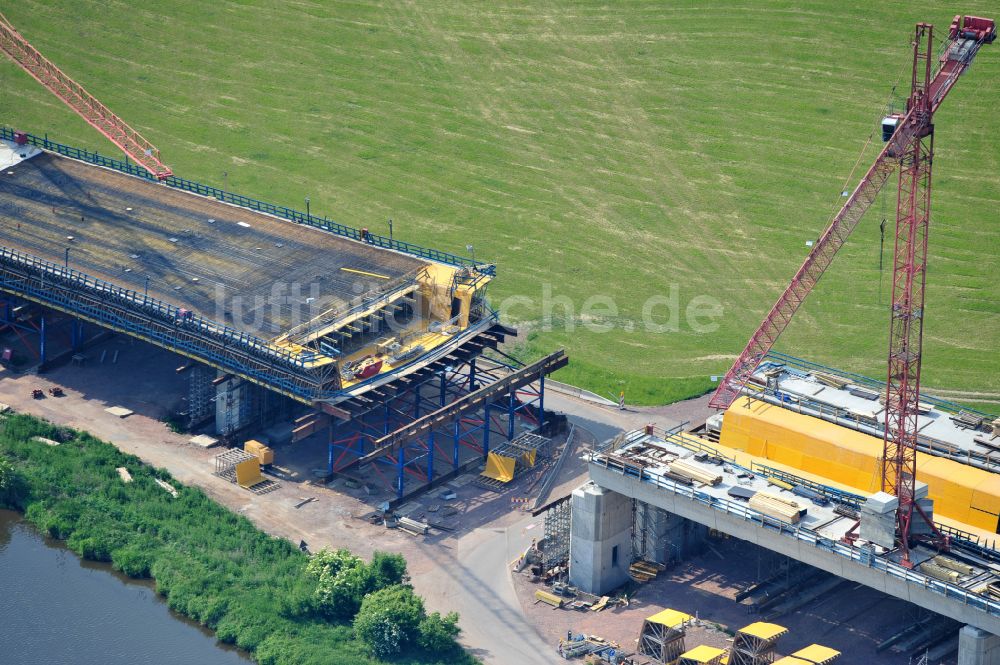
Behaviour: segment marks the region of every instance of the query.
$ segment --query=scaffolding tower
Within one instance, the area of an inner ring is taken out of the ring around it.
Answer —
[[[674,663],[685,651],[685,627],[694,617],[686,613],[670,609],[666,609],[645,619],[643,623],[638,641],[638,651],[640,655],[648,656],[662,663]]]
[[[188,410],[189,428],[215,416],[215,406],[214,402],[216,391],[213,381],[217,373],[214,369],[201,364],[195,364],[191,369],[189,375]]]
[[[775,624],[763,622],[756,622],[740,629],[734,637],[732,650],[728,661],[730,665],[768,665],[773,663],[778,639],[789,631],[785,628]]]
[[[542,552],[542,559],[543,571],[547,571],[559,566],[564,566],[568,563],[570,549],[571,503],[568,496],[565,499],[555,502],[545,511],[543,521],[544,545]]]

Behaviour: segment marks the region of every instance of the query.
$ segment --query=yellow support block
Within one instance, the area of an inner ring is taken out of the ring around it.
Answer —
[[[556,608],[561,608],[563,603],[562,598],[551,593],[538,589],[535,593],[535,597],[536,601],[545,603]]]
[[[249,489],[265,480],[260,472],[260,460],[255,458],[241,462],[235,465],[235,469],[237,484],[246,489]]]
[[[516,464],[516,459],[505,457],[490,451],[488,456],[485,471],[480,475],[505,483],[510,482],[514,477],[514,472]]]
[[[254,439],[250,439],[245,442],[244,447],[244,451],[257,457],[261,465],[273,464],[274,460],[273,450],[261,442]]]

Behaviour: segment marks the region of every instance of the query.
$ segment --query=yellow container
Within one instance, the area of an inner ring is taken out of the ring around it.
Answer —
[[[269,465],[274,463],[274,457],[273,450],[264,444],[256,440],[251,439],[245,442],[244,448],[245,452],[255,455],[258,459],[261,465]]]

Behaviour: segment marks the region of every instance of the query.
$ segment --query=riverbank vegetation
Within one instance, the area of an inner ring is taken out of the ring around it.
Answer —
[[[68,547],[85,559],[108,562],[130,577],[155,579],[156,588],[174,610],[216,631],[219,639],[251,652],[259,662],[272,665],[374,664],[387,661],[408,664],[476,662],[456,644],[457,615],[428,614],[408,583],[405,561],[398,555],[379,553],[368,563],[344,550],[319,552],[311,558],[292,544],[258,530],[251,522],[214,502],[198,489],[179,486],[165,471],[151,467],[88,434],[61,428],[28,416],[10,415],[0,421],[0,505],[22,511],[46,535],[65,540]],[[180,492],[175,499],[156,483],[157,479],[171,484]],[[124,484],[115,469],[126,466],[134,481]],[[62,443],[55,447],[36,440],[36,436]]]

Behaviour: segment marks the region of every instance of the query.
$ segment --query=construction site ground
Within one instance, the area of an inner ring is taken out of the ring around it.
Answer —
[[[633,649],[643,618],[664,607],[678,608],[731,631],[755,619],[731,599],[738,589],[753,582],[757,573],[751,546],[734,540],[714,541],[706,553],[667,572],[641,589],[628,607],[615,607],[599,613],[558,610],[532,603],[535,586],[521,574],[509,575],[510,565],[542,531],[542,518],[532,518],[510,499],[524,497],[532,478],[527,475],[501,494],[476,486],[473,472],[452,483],[458,498],[445,502],[436,490],[405,506],[411,517],[450,524],[455,529],[418,537],[370,523],[364,519],[388,492],[346,487],[342,478],[328,487],[313,481],[311,470],[325,466],[321,445],[276,447],[276,465],[293,473],[274,491],[258,496],[214,475],[214,458],[221,449],[203,449],[189,443],[191,435],[172,433],[162,419],[177,408],[186,389],[185,377],[173,371],[184,362],[176,356],[118,336],[87,349],[88,363],[63,365],[42,375],[16,374],[0,369],[0,401],[19,411],[92,433],[155,466],[165,468],[179,481],[199,488],[273,535],[307,543],[312,551],[324,547],[345,547],[365,557],[377,549],[404,554],[414,583],[431,610],[460,612],[464,645],[490,665],[531,665],[562,662],[555,650],[567,630],[597,634]],[[778,622],[792,630],[781,645],[795,647],[817,641],[845,651],[845,662],[873,662],[873,643],[892,633],[889,617],[912,616],[906,605],[867,589],[844,585],[830,596]],[[574,446],[548,496],[562,497],[584,481],[586,469],[579,452],[621,430],[653,421],[663,427],[707,416],[705,398],[658,409],[614,410],[550,392],[545,406],[568,413],[576,429]],[[704,627],[692,629],[690,643],[725,645],[727,633]],[[62,386],[66,396],[32,399],[31,390]],[[881,653],[877,662],[905,663],[905,655]],[[124,419],[104,411],[117,405],[135,412]],[[97,362],[106,348],[105,363]]]
[[[697,616],[698,622],[687,629],[686,644],[688,648],[702,644],[723,648],[730,646],[733,633],[743,626],[764,618],[748,612],[748,606],[734,601],[735,594],[756,581],[758,555],[773,559],[774,555],[750,543],[733,539],[712,539],[707,550],[665,572],[633,593],[627,606],[611,606],[599,612],[564,608],[558,609],[534,601],[534,592],[545,586],[532,582],[528,572],[514,574],[515,586],[526,615],[548,642],[555,643],[569,631],[597,636],[619,643],[625,650],[634,651],[642,619],[669,607]],[[876,654],[878,643],[923,615],[915,606],[863,586],[845,581],[830,593],[800,610],[771,620],[790,630],[779,642],[778,654],[787,655],[809,644],[819,643],[843,652],[842,662],[904,665],[910,662],[910,654],[887,650]],[[951,663],[955,660],[935,660],[934,663]]]

